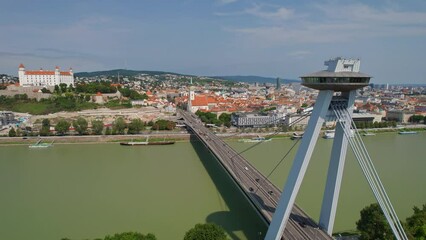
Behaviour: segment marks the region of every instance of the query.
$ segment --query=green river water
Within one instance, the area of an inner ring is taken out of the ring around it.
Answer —
[[[259,239],[259,232],[265,233],[266,226],[224,171],[199,143],[182,142],[167,146],[125,147],[114,144],[58,144],[48,149],[30,149],[26,146],[0,146],[0,239],[18,240],[23,239],[60,239],[66,237],[73,239],[94,238],[125,231],[152,232],[160,239],[182,239],[185,232],[197,223],[212,222],[222,225],[232,239]],[[363,138],[390,198],[399,216],[403,220],[412,213],[412,206],[426,204],[426,191],[424,187],[426,180],[426,133],[404,136],[390,133]],[[344,175],[334,231],[353,230],[361,208],[375,201],[373,195],[355,159],[349,149]],[[296,202],[314,218],[318,220],[332,140],[319,140]],[[274,139],[273,141],[261,144],[242,154],[264,174],[268,174],[295,142],[288,139]],[[292,150],[270,178],[273,183],[282,188],[292,163],[296,148]],[[251,144],[232,141],[230,145],[238,150],[245,150]]]

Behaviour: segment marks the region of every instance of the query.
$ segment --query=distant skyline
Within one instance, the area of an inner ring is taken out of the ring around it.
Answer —
[[[96,71],[122,68],[134,70],[155,70],[207,76],[220,75],[251,75],[297,79],[304,74],[324,69],[323,61],[338,56],[361,59],[361,71],[373,76],[372,82],[378,84],[390,83],[426,84],[425,54],[426,50],[426,0],[395,1],[391,0],[373,1],[339,1],[335,0],[315,1],[265,0],[261,1],[245,0],[146,0],[118,1],[114,0],[32,1],[17,0],[0,2],[0,72],[17,76],[18,65],[22,63],[29,69],[53,69],[57,65],[64,69],[73,68],[75,72]]]

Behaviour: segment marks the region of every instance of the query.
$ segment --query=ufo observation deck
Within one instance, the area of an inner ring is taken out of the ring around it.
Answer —
[[[368,86],[371,76],[363,73],[357,72],[333,72],[324,70],[302,76],[301,77],[302,81],[302,85],[311,88],[319,90],[349,91],[354,90]]]

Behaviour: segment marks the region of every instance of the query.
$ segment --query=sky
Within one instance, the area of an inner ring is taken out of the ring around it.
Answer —
[[[0,72],[17,76],[18,64],[23,63],[27,69],[53,69],[58,66],[65,70],[72,66],[74,72],[107,70],[121,68],[136,70],[155,70],[207,76],[222,75],[252,75],[298,79],[301,75],[325,69],[324,61],[335,57],[356,58],[361,60],[361,71],[373,76],[372,82],[378,84],[415,83],[426,84],[426,0],[399,1],[385,0],[371,1],[329,0],[325,1],[263,0],[135,0],[40,0],[34,1],[0,0]]]

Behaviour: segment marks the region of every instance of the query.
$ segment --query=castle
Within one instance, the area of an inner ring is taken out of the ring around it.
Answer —
[[[74,76],[73,72],[71,68],[68,72],[61,72],[57,66],[54,70],[25,70],[24,64],[20,64],[18,72],[20,86],[54,86],[63,83],[67,85],[74,85]]]

